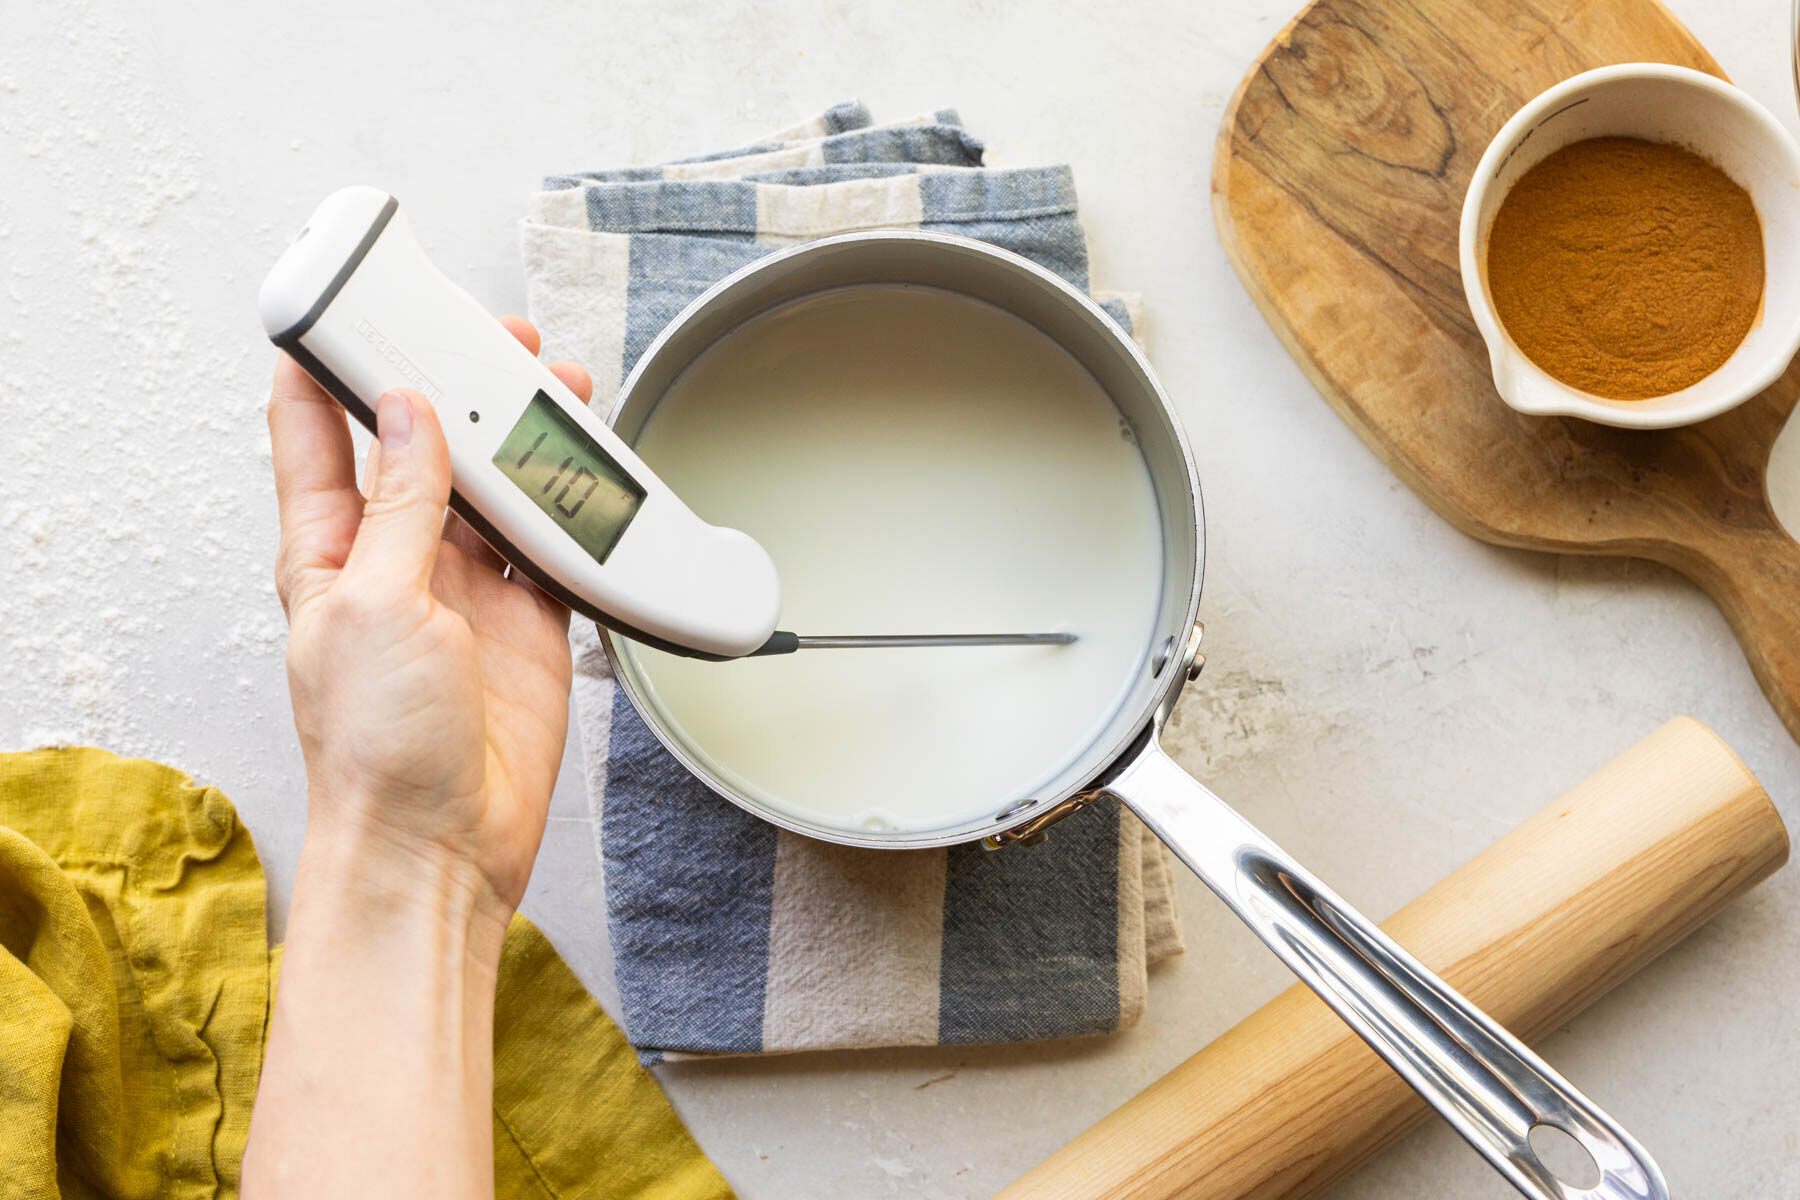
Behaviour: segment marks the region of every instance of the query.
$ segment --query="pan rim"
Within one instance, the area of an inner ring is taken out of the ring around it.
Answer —
[[[1197,616],[1204,570],[1204,508],[1198,474],[1183,423],[1140,347],[1084,292],[1028,258],[974,239],[931,230],[863,230],[813,240],[766,255],[718,280],[665,325],[639,357],[603,417],[612,427],[640,397],[641,382],[667,347],[696,316],[768,272],[844,246],[871,243],[903,244],[918,252],[972,254],[1027,277],[1077,306],[1088,322],[1128,357],[1135,381],[1164,416],[1193,506],[1193,567],[1179,621],[1160,615],[1146,651],[1153,657],[1162,643],[1175,640],[1175,655]],[[691,774],[727,801],[778,827],[823,841],[872,849],[924,849],[980,841],[1033,818],[1089,788],[1136,743],[1164,705],[1171,703],[1186,679],[1178,663],[1165,662],[1153,687],[1126,720],[1121,715],[1133,706],[1129,698],[1109,717],[1099,736],[1078,751],[1049,783],[980,824],[967,823],[946,829],[861,831],[810,823],[736,790],[687,750],[665,726],[638,685],[619,634],[603,628],[598,632],[616,685],[658,742]],[[1164,526],[1165,549],[1177,534]]]

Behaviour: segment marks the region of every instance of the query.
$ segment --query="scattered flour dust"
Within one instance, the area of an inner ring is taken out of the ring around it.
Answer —
[[[269,572],[275,535],[263,407],[270,354],[252,333],[255,275],[238,271],[266,248],[250,246],[183,126],[179,73],[159,65],[130,9],[59,3],[12,11],[0,50],[0,385],[0,749],[82,742],[161,759],[241,784],[262,779],[250,727],[286,718],[281,661],[286,633]],[[243,314],[224,330],[218,312]]]

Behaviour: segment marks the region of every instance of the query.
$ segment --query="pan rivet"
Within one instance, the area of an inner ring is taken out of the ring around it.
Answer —
[[[1160,677],[1171,659],[1175,638],[1171,636],[1165,639],[1159,648],[1153,661],[1152,672],[1153,678]]]
[[[1187,682],[1193,682],[1199,677],[1205,664],[1205,657],[1200,651],[1203,634],[1203,625],[1196,620],[1186,648],[1186,658],[1187,662],[1185,676]]]
[[[993,819],[997,821],[1006,821],[1023,814],[1038,805],[1038,798],[1028,798],[995,815]]]

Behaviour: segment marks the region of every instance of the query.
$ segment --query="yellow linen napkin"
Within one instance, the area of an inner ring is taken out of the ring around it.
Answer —
[[[0,1198],[235,1197],[279,955],[267,946],[262,869],[249,834],[224,796],[167,767],[86,747],[0,755]],[[496,1005],[494,1116],[498,1198],[602,1197],[626,1200],[714,1200],[731,1194],[610,1021],[538,930],[516,917],[504,947]]]

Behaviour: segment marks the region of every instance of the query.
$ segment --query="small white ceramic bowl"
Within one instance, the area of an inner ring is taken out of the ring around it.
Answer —
[[[1461,211],[1460,269],[1469,306],[1489,350],[1495,387],[1508,406],[1528,414],[1573,416],[1625,428],[1664,428],[1696,422],[1730,410],[1774,382],[1800,349],[1800,146],[1767,110],[1734,86],[1701,72],[1663,64],[1633,63],[1586,71],[1550,88],[1525,105],[1500,129],[1477,165]],[[1654,398],[1624,401],[1593,395],[1561,383],[1530,361],[1512,341],[1493,310],[1485,275],[1485,247],[1493,219],[1510,187],[1533,165],[1572,142],[1600,136],[1625,136],[1679,144],[1717,165],[1750,193],[1762,223],[1766,280],[1762,311],[1743,343],[1719,369],[1684,390]]]

